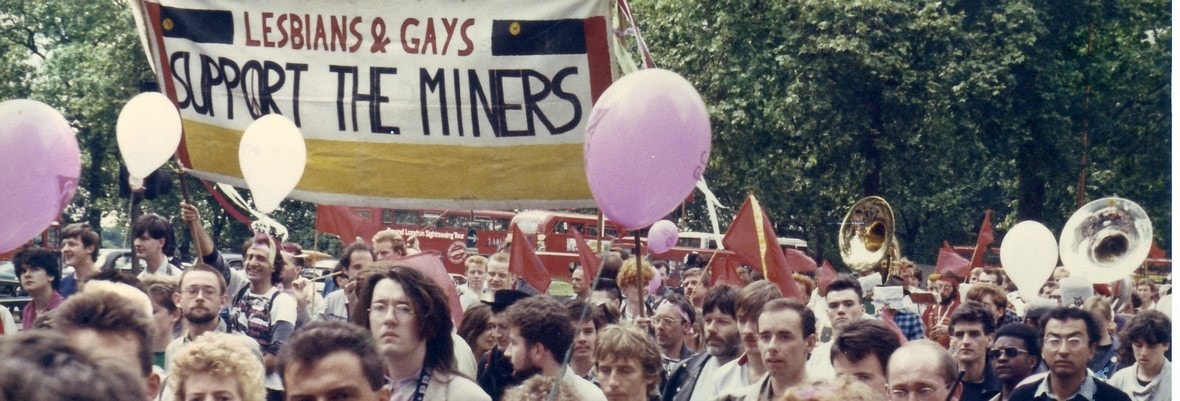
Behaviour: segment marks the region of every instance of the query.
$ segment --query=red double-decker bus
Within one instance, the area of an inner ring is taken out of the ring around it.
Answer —
[[[591,249],[610,249],[612,242],[628,234],[622,226],[609,220],[604,220],[603,230],[599,230],[598,217],[594,215],[566,212],[538,210],[521,211],[512,219],[512,223],[518,225],[531,243],[535,245],[539,259],[548,267],[555,267],[563,271],[570,271],[578,262],[577,245],[573,236],[568,233],[571,228],[579,231]],[[568,280],[568,277],[558,277],[559,280]]]
[[[316,230],[338,235],[344,244],[350,243],[357,237],[370,244],[374,234],[385,229],[390,229],[408,240],[416,236],[419,249],[423,251],[432,250],[440,252],[447,270],[452,273],[463,274],[465,269],[463,263],[468,256],[474,254],[491,255],[506,241],[514,213],[505,211],[479,210],[401,209],[329,205],[317,205]]]

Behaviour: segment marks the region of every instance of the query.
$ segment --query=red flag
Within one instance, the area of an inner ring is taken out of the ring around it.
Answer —
[[[987,249],[988,245],[994,241],[994,234],[992,229],[991,218],[992,211],[990,209],[985,211],[985,215],[977,238],[977,243],[970,262],[970,267],[979,267],[983,266],[983,256]]]
[[[345,246],[353,241],[353,239],[362,236],[361,228],[366,222],[365,218],[357,215],[350,206],[325,205],[319,203],[316,207],[316,223],[315,230],[330,233],[337,235],[345,244]]]
[[[822,266],[819,268],[817,273],[818,279],[817,285],[820,290],[819,293],[826,293],[826,289],[829,284],[836,279],[837,275],[833,267],[829,261],[825,260]]]
[[[808,273],[815,272],[817,268],[816,261],[810,256],[804,252],[793,248],[788,248],[783,251],[791,271],[802,273]]]
[[[784,295],[802,301],[803,297],[798,289],[788,262],[778,243],[771,221],[754,196],[750,194],[742,205],[722,240],[725,248],[731,250],[747,264],[762,270],[764,278],[779,286]]]
[[[394,260],[394,265],[402,265],[416,269],[424,274],[441,287],[446,295],[450,313],[456,327],[461,323],[463,312],[456,287],[449,275],[442,261],[440,251],[428,250],[419,253],[402,257]]]
[[[742,288],[745,284],[739,277],[736,270],[741,263],[732,252],[722,251],[717,251],[710,259],[706,269],[710,271],[710,281],[712,286],[721,285],[727,285],[736,288]]]
[[[579,231],[571,227],[567,232],[573,236],[577,247],[579,261],[583,268],[585,282],[593,285],[594,279],[601,264],[601,260],[596,252],[590,248],[581,235]]]
[[[523,234],[517,225],[513,225],[511,231],[513,240],[510,247],[509,271],[524,279],[528,284],[543,293],[548,291],[551,276],[535,252],[534,246],[525,234]]]
[[[936,263],[936,268],[935,272],[940,274],[949,271],[961,278],[967,277],[971,268],[971,262],[955,252],[948,243],[944,241],[943,247],[939,250],[939,254]]]

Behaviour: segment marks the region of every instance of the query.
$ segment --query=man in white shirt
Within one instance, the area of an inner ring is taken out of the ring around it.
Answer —
[[[133,243],[136,256],[144,261],[146,267],[140,274],[138,278],[142,278],[149,274],[172,276],[178,276],[182,269],[169,263],[168,257],[176,246],[173,230],[169,222],[159,215],[153,214],[146,214],[137,219],[132,226]]]
[[[742,353],[743,348],[735,315],[735,305],[738,291],[731,286],[716,286],[709,289],[703,298],[704,312],[702,318],[705,324],[705,352],[701,352],[685,360],[670,373],[662,394],[662,401],[688,401],[711,400],[721,393],[715,386],[714,376],[720,366],[737,358]]]
[[[462,309],[465,311],[472,306],[477,304],[483,295],[487,273],[487,258],[479,255],[472,255],[467,258],[464,263],[466,284],[457,287],[457,291],[459,292]]]

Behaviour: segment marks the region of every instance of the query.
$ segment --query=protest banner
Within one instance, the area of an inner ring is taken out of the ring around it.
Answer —
[[[245,188],[237,149],[243,131],[255,120],[273,112],[286,116],[300,128],[307,145],[307,165],[301,180],[289,197],[324,204],[470,209],[563,208],[594,206],[582,163],[584,134],[593,102],[619,75],[609,20],[612,0],[527,1],[523,0],[459,1],[358,1],[247,2],[216,0],[140,0],[133,4],[142,41],[165,94],[178,104],[185,134],[178,152],[192,176]]]

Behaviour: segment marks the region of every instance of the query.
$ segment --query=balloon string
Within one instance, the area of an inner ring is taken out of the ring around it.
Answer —
[[[622,12],[626,20],[630,27],[627,29],[627,33],[633,32],[637,40],[638,47],[644,62],[645,68],[656,68],[649,49],[636,23],[630,6],[628,0],[617,0],[617,6]]]

